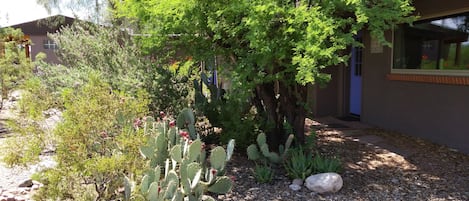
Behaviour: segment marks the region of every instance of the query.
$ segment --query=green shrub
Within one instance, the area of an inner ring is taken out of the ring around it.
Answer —
[[[273,178],[274,172],[271,167],[272,166],[266,165],[260,165],[256,164],[254,171],[254,177],[255,177],[257,182],[262,183],[269,183],[271,182]]]
[[[0,83],[1,97],[0,108],[4,107],[3,106],[3,101],[7,99],[10,91],[16,87],[31,76],[33,67],[32,63],[25,53],[25,45],[29,45],[31,41],[24,42],[24,35],[20,29],[6,28],[0,28]]]
[[[142,132],[135,129],[133,125],[134,119],[145,115],[147,111],[146,106],[148,102],[143,93],[135,98],[110,90],[110,86],[102,81],[99,73],[90,74],[89,82],[79,88],[64,90],[62,96],[65,109],[62,122],[58,125],[54,132],[57,143],[56,159],[58,163],[57,167],[48,171],[44,180],[46,187],[41,189],[38,196],[56,200],[71,199],[83,199],[83,197],[91,197],[97,200],[107,200],[116,199],[123,196],[117,190],[123,185],[124,177],[142,174],[141,168],[145,163],[138,159],[140,146],[146,142]]]
[[[231,138],[236,140],[238,149],[245,150],[250,144],[254,143],[256,138],[255,131],[258,130],[259,126],[255,111],[248,103],[249,98],[248,94],[240,90],[230,89],[230,95],[224,93],[224,89],[218,88],[214,84],[209,82],[207,75],[201,73],[201,81],[194,81],[195,93],[195,107],[199,113],[207,118],[212,128],[221,128],[221,133],[213,133],[210,135],[219,135],[218,140],[219,138],[221,144],[227,143]],[[209,139],[211,136],[207,136]]]
[[[314,169],[313,164],[312,155],[311,151],[307,150],[305,151],[301,146],[299,147],[290,149],[288,152],[286,157],[284,161],[284,167],[287,172],[288,176],[293,179],[304,179],[309,176],[310,176]]]
[[[324,157],[318,154],[316,154],[312,161],[314,170],[313,173],[322,173],[333,172],[340,173],[342,170],[342,166],[340,160],[339,160],[335,158],[330,158]]]

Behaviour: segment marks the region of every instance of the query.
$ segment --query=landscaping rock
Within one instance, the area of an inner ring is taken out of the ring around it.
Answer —
[[[301,186],[296,184],[293,184],[289,185],[289,187],[291,190],[296,191],[301,190]]]
[[[295,184],[300,186],[303,185],[303,180],[301,179],[294,179],[292,182],[292,184]]]
[[[33,186],[33,181],[30,179],[28,179],[24,181],[17,187],[29,187]]]
[[[342,187],[343,186],[343,182],[342,178],[339,174],[335,173],[323,173],[314,175],[308,177],[305,182],[305,186],[310,190],[319,193],[335,192],[339,191]]]

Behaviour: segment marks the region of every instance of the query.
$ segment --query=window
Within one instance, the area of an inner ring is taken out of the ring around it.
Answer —
[[[469,71],[469,12],[465,13],[417,22],[412,25],[402,25],[394,30],[393,53],[393,71],[429,72],[443,73],[453,71],[461,72],[463,70]]]
[[[56,43],[54,41],[47,39],[48,40],[43,40],[43,45],[44,49],[57,49],[58,47]]]

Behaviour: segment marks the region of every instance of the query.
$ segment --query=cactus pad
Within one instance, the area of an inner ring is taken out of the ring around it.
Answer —
[[[226,176],[223,176],[216,180],[214,184],[210,186],[209,185],[208,191],[219,194],[223,194],[228,192],[231,190],[232,186],[232,182],[230,178]]]
[[[226,155],[225,151],[223,147],[216,147],[211,151],[210,158],[210,162],[212,167],[219,171],[222,171],[224,168],[226,161]]]

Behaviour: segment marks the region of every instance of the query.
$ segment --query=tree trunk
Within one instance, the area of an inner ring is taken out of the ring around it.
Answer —
[[[293,134],[295,135],[295,142],[298,144],[302,144],[305,142],[304,131],[305,131],[304,127],[304,123],[306,116],[307,110],[305,106],[307,94],[307,90],[306,86],[304,86],[297,84],[293,86],[280,82],[279,86],[279,90],[281,95],[281,102],[282,110],[288,124],[292,126],[293,130]]]
[[[265,130],[267,137],[267,139],[270,149],[277,150],[279,146],[283,141],[285,139],[284,135],[283,120],[283,115],[279,111],[279,103],[275,96],[274,86],[273,83],[264,83],[256,87],[256,92],[258,96],[261,100],[262,108],[257,108],[264,112],[266,117],[265,122]]]

